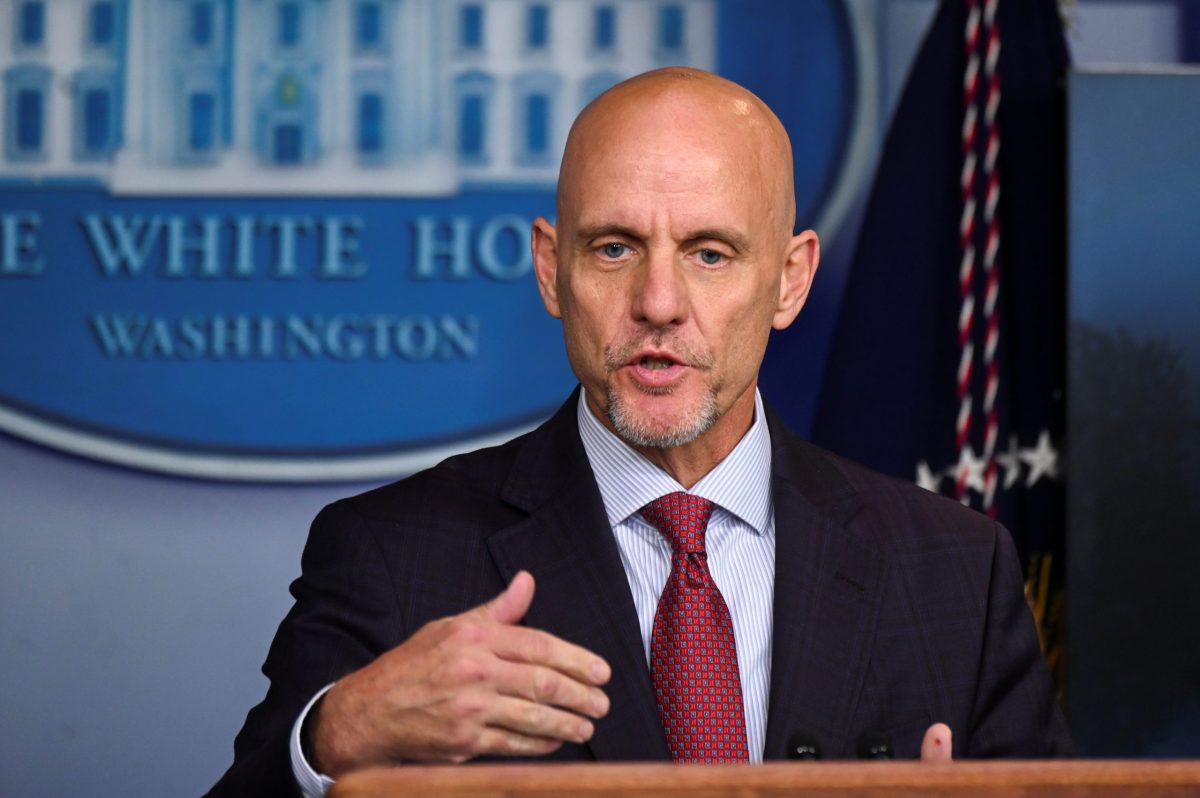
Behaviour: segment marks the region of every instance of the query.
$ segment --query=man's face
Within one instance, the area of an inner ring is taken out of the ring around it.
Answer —
[[[611,116],[592,121],[572,163],[564,166],[556,228],[540,219],[534,237],[539,280],[549,312],[562,318],[568,357],[593,409],[623,438],[636,446],[663,449],[685,445],[720,425],[733,408],[739,438],[752,417],[753,391],[770,329],[789,325],[804,297],[796,298],[795,268],[786,268],[796,243],[776,206],[778,179],[764,172],[764,157],[745,130],[725,119],[719,106],[667,97],[650,104],[630,104]],[[802,275],[804,293],[812,270]]]

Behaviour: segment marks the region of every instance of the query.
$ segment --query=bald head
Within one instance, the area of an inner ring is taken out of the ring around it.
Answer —
[[[772,228],[789,238],[796,220],[791,144],[783,124],[763,101],[742,86],[708,72],[684,67],[670,67],[638,75],[607,90],[583,110],[569,132],[560,172],[557,197],[559,218],[570,215],[587,189],[589,166],[610,157],[636,157],[685,147],[710,157],[706,166],[734,169],[742,176],[742,190],[759,195]]]

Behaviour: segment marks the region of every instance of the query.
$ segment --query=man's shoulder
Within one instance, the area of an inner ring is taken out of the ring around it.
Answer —
[[[931,539],[950,536],[963,543],[970,541],[990,544],[996,535],[997,525],[994,520],[950,498],[921,487],[914,482],[888,475],[824,449],[796,435],[777,423],[772,429],[776,476],[792,482],[803,496],[820,511],[851,532],[880,543],[895,545],[926,543]]]
[[[340,500],[333,505],[371,520],[386,520],[440,512],[451,513],[479,503],[494,504],[502,492],[506,478],[530,432],[501,444],[452,456],[431,467],[395,481]]]
[[[333,506],[373,520],[404,519],[436,513],[456,516],[489,510],[503,503],[510,494],[518,499],[523,495],[522,487],[531,480],[546,479],[563,475],[565,464],[571,462],[586,464],[575,450],[580,447],[573,414],[574,404],[569,400],[558,412],[536,428],[500,444],[453,455],[433,466],[393,482],[335,502]],[[547,462],[548,453],[561,459],[561,463]]]
[[[919,486],[914,482],[881,473],[861,464],[831,453],[824,452],[831,464],[854,486],[861,509],[859,514],[874,518],[881,516],[889,521],[890,526],[906,526],[915,532],[944,530],[985,531],[990,535],[994,520],[966,506],[954,499]]]

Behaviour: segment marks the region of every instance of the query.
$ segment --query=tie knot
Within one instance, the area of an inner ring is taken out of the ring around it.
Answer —
[[[642,510],[643,518],[659,530],[674,550],[689,553],[705,553],[705,532],[715,505],[710,500],[684,492],[675,492],[659,498],[647,504]]]

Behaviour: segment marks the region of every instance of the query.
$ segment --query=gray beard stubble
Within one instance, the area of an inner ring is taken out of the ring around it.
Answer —
[[[716,397],[716,387],[709,385],[699,408],[676,421],[670,428],[663,430],[652,429],[648,423],[631,413],[618,393],[610,386],[607,390],[607,415],[618,435],[629,444],[646,448],[667,449],[691,443],[710,429],[719,418]],[[705,370],[712,369],[715,360],[710,353],[697,354],[687,347],[676,344],[674,348],[687,364]],[[609,372],[614,372],[627,362],[639,344],[631,342],[617,351],[605,351],[605,365]],[[670,395],[674,388],[659,389],[640,387],[641,392],[652,395]],[[652,337],[655,347],[662,346],[665,336],[660,334]]]
[[[653,430],[648,424],[629,413],[618,393],[610,387],[607,392],[607,415],[618,435],[629,444],[645,448],[666,449],[684,445],[696,440],[713,426],[719,417],[714,390],[710,389],[705,393],[701,406],[694,412],[677,420],[673,426],[665,430]],[[651,392],[666,395],[672,392],[668,390]]]

